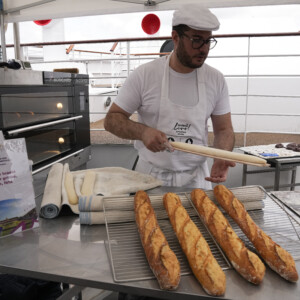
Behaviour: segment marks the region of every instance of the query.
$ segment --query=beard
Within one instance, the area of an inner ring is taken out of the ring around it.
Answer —
[[[176,55],[181,64],[186,67],[194,69],[200,68],[203,64],[208,54],[200,50],[200,52],[196,55],[193,56],[189,55],[185,49],[185,48],[181,39],[180,38],[176,51]],[[197,62],[193,62],[193,58],[195,58],[199,61]]]

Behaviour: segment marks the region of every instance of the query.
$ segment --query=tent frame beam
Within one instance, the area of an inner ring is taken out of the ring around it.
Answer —
[[[13,8],[6,10],[3,11],[4,14],[19,12],[22,10],[38,6],[43,5],[46,3],[55,1],[57,0],[41,0],[39,1],[25,5]]]

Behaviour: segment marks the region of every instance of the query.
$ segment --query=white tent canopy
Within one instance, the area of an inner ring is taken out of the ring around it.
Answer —
[[[201,3],[209,8],[232,7],[251,6],[274,5],[300,4],[300,0],[186,0],[102,0],[18,0],[2,0],[3,6],[4,23],[10,23],[37,20],[51,19],[72,17],[96,15],[127,13],[134,12],[174,10],[184,3]]]
[[[186,3],[200,3],[204,6],[211,8],[248,7],[252,6],[285,5],[300,4],[300,0],[185,0],[97,0],[10,0],[0,0],[0,30],[2,58],[3,62],[7,60],[6,49],[5,32],[6,24],[10,23],[14,23],[15,49],[16,54],[20,51],[20,45],[18,23],[26,21],[54,19],[100,15],[108,15],[126,13],[158,11],[171,11]]]

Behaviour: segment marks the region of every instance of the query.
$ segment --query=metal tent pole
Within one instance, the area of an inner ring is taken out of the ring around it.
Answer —
[[[1,37],[1,44],[2,56],[2,60],[3,62],[7,62],[6,44],[5,35],[4,20],[4,16],[3,9],[0,13],[0,21]]]
[[[15,55],[15,59],[22,60],[23,60],[23,54],[21,50],[20,43],[20,36],[19,27],[19,23],[13,23],[14,39],[14,45]]]

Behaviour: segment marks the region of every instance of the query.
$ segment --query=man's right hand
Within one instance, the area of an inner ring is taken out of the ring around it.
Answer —
[[[166,135],[162,132],[154,128],[146,126],[145,124],[140,123],[130,120],[131,115],[113,103],[110,108],[106,116],[104,124],[105,129],[115,135],[121,138],[129,139],[134,140],[141,140],[144,144],[146,148],[153,152],[158,152],[163,151],[170,148],[170,146],[166,145],[168,142]]]
[[[145,127],[142,134],[142,141],[146,147],[148,149],[153,152],[158,152],[166,150],[167,146],[164,144],[168,142],[166,135],[162,132],[156,129],[149,127]]]

